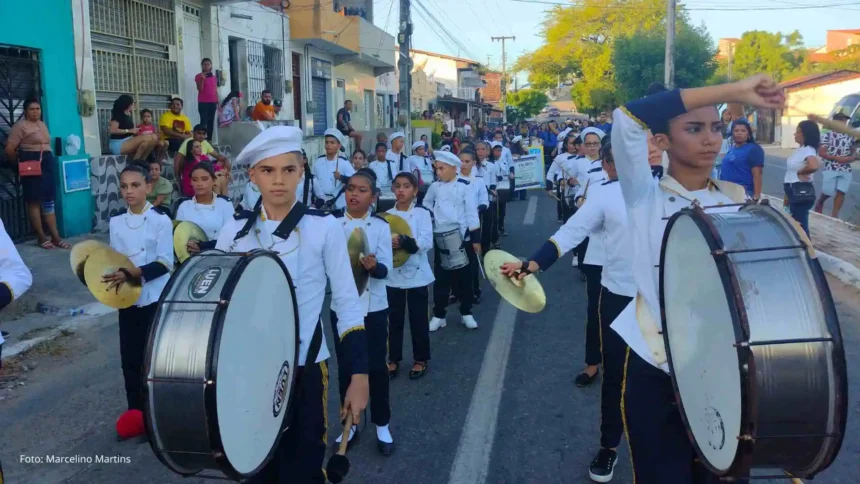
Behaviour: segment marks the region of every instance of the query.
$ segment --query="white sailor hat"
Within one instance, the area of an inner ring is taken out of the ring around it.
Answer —
[[[449,151],[441,150],[436,152],[436,161],[440,162],[459,168],[461,167],[461,161],[458,156]]]
[[[596,134],[601,141],[606,134],[607,133],[597,128],[593,127],[589,127],[582,130],[581,135],[583,142],[588,134]]]
[[[443,145],[436,151],[450,152],[451,150],[451,146],[447,144]]]
[[[417,141],[413,143],[412,148],[413,151],[419,148],[421,148],[425,147],[425,143],[422,141]]]
[[[490,142],[490,144],[491,149],[493,149],[497,147],[503,147],[503,145],[501,142],[497,141],[494,141]]]
[[[557,137],[558,141],[562,141],[572,130],[573,129],[569,127],[559,133]]]
[[[523,140],[522,136],[518,135],[511,140],[512,143],[518,143]]]
[[[273,126],[261,132],[248,143],[239,154],[236,159],[236,164],[242,165],[247,163],[251,168],[263,160],[275,156],[291,152],[301,152],[303,135],[301,129],[291,126]]]
[[[343,146],[345,142],[343,135],[340,131],[334,128],[330,128],[324,131],[324,137],[333,137]]]
[[[389,139],[389,143],[390,142],[398,138],[405,138],[405,134],[403,132],[399,131],[392,133],[392,134]]]

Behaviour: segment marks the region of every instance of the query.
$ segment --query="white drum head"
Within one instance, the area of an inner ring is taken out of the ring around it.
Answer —
[[[268,257],[257,257],[249,262],[232,293],[223,322],[217,363],[216,386],[217,412],[220,435],[227,460],[241,474],[249,474],[265,463],[276,442],[287,412],[295,368],[296,346],[298,342],[294,317],[294,303],[286,273],[276,261]]]
[[[662,294],[665,317],[665,328],[671,365],[681,402],[683,415],[698,447],[708,464],[718,471],[727,471],[735,460],[742,418],[741,380],[732,315],[717,265],[705,237],[691,216],[682,214],[674,223],[666,240],[662,265]]]

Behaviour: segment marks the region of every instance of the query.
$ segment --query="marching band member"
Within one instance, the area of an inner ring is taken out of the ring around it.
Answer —
[[[110,219],[109,227],[110,247],[128,257],[135,266],[132,270],[121,269],[103,277],[103,281],[118,289],[124,284],[144,284],[140,296],[133,306],[118,311],[121,362],[124,378],[128,410],[117,420],[117,431],[121,438],[135,437],[144,433],[142,409],[143,361],[149,330],[157,309],[157,302],[168,281],[174,260],[172,223],[161,207],[153,207],[145,198],[151,187],[151,178],[148,170],[139,164],[130,164],[120,173],[120,191],[129,208],[120,211]]]
[[[325,131],[325,155],[321,155],[316,161],[312,169],[313,189],[317,208],[321,208],[325,205],[335,209],[341,209],[345,207],[345,200],[343,193],[346,187],[345,183],[355,172],[349,160],[341,154],[340,150],[343,145],[343,135],[339,130],[332,128]]]
[[[385,280],[392,265],[392,246],[390,229],[385,219],[372,213],[370,208],[378,191],[374,172],[368,169],[361,169],[348,180],[346,192],[347,209],[333,214],[339,220],[347,239],[355,228],[363,229],[368,239],[372,252],[361,259],[361,265],[371,274],[367,290],[361,295],[362,307],[366,312],[364,319],[367,343],[371,420],[377,426],[377,447],[380,453],[387,456],[393,452],[394,444],[389,427],[391,413],[389,398],[389,378],[386,362],[388,338],[388,304]],[[343,402],[348,388],[348,366],[338,364],[338,377],[341,402]],[[338,304],[332,301],[330,317],[333,333],[338,334]],[[342,345],[335,339],[335,347],[339,363],[344,357]],[[357,427],[354,423],[348,437],[350,444],[354,442]],[[338,444],[344,439],[342,433],[337,439]]]
[[[473,194],[478,210],[479,218],[483,215],[489,205],[488,192],[483,179],[476,176],[474,168],[477,162],[477,154],[470,149],[460,151],[459,157],[461,161],[460,176],[470,182],[469,186]],[[470,266],[472,264],[474,304],[479,304],[481,295],[481,276],[477,258],[476,256],[474,260],[470,261]],[[471,259],[473,254],[469,254]]]
[[[457,156],[450,152],[439,150],[436,154],[436,169],[438,180],[431,185],[425,197],[425,205],[432,213],[435,224],[457,224],[463,241],[463,247],[468,254],[475,252],[479,258],[481,253],[480,234],[480,222],[473,192],[469,188],[469,181],[456,175],[462,163]],[[433,318],[430,323],[430,331],[435,331],[446,326],[446,309],[451,291],[459,301],[462,322],[468,329],[475,329],[479,326],[472,315],[473,294],[471,275],[471,267],[467,266],[456,270],[449,271],[442,268],[440,262],[440,248],[435,246],[435,273]]]
[[[406,220],[414,237],[411,238],[401,234],[392,238],[393,247],[405,249],[411,255],[402,266],[390,270],[386,281],[388,300],[390,308],[389,323],[389,357],[388,370],[391,378],[396,377],[402,357],[404,322],[407,304],[413,354],[413,366],[409,373],[409,379],[416,379],[422,377],[426,371],[430,355],[429,319],[427,309],[429,301],[429,285],[435,280],[429,264],[428,253],[433,247],[433,231],[431,213],[427,208],[415,203],[418,190],[417,180],[412,173],[399,173],[395,178],[393,187],[396,198],[395,206],[387,211]]]
[[[551,193],[555,185],[557,196],[557,213],[559,222],[565,223],[575,210],[576,208],[568,205],[568,194],[572,194],[575,190],[575,175],[578,169],[578,159],[581,157],[578,152],[578,148],[581,144],[581,137],[571,130],[566,130],[567,135],[560,140],[559,148],[560,152],[554,159],[546,174],[546,191]],[[562,191],[562,181],[564,189]]]
[[[193,222],[203,230],[209,240],[205,242],[188,241],[187,246],[189,253],[196,253],[214,248],[221,229],[225,224],[233,219],[234,208],[229,198],[214,193],[215,173],[214,168],[209,162],[201,162],[193,168],[190,174],[191,183],[196,195],[190,199],[185,199],[178,206],[175,220]]]
[[[253,181],[260,187],[261,203],[254,210],[239,213],[221,231],[215,248],[228,252],[243,252],[259,249],[276,251],[292,276],[298,308],[300,343],[295,396],[295,423],[283,435],[272,459],[250,483],[277,482],[324,483],[323,462],[326,453],[328,372],[329,351],[324,338],[320,318],[328,281],[331,288],[332,300],[338,307],[338,336],[344,357],[338,364],[346,366],[349,383],[340,415],[343,419],[349,412],[357,425],[368,400],[368,359],[364,315],[353,279],[341,226],[335,218],[321,211],[308,209],[296,200],[296,192],[303,170],[301,129],[276,125],[260,133],[238,154],[237,163],[251,165]],[[326,159],[318,162],[331,168],[338,160]],[[329,177],[327,188],[331,188],[332,175],[327,169],[319,173]],[[345,170],[349,162],[344,161],[339,168]]]
[[[409,157],[408,165],[410,166],[413,173],[417,176],[418,184],[418,203],[421,204],[429,186],[435,179],[435,173],[432,159],[427,153],[426,145],[424,141],[417,141],[412,145],[413,155]]]
[[[14,300],[24,294],[32,285],[33,280],[32,274],[21,258],[14,244],[6,231],[2,220],[0,220],[0,255],[0,301],[0,309],[4,308]],[[0,368],[2,368],[2,347],[5,340],[0,332]]]
[[[512,159],[509,161],[506,155],[510,156],[510,151],[500,141],[494,141],[490,143],[492,151],[492,160],[494,160],[497,167],[496,182],[497,188],[500,187],[504,189],[508,189],[509,185],[507,178],[512,169]],[[496,229],[493,234],[493,243],[497,244],[499,235],[508,235],[505,231],[504,224],[507,199],[498,198],[497,201],[498,208]]]
[[[623,431],[622,415],[620,406],[626,349],[626,345],[619,335],[610,329],[610,324],[632,299],[636,291],[632,273],[632,249],[628,235],[627,213],[615,170],[610,140],[608,136],[602,139],[603,146],[601,150],[602,166],[609,176],[609,180],[592,188],[587,202],[531,258],[527,263],[508,263],[501,267],[506,276],[514,276],[521,271],[520,279],[529,273],[547,269],[558,259],[577,245],[590,233],[594,239],[604,238],[607,250],[599,291],[599,314],[598,333],[600,354],[597,361],[602,360],[604,372],[601,389],[601,422],[600,450],[589,466],[589,477],[595,482],[610,482],[617,462],[617,448],[620,443]]]
[[[481,141],[476,144],[476,151],[478,158],[475,176],[482,179],[488,191],[488,199],[489,203],[486,209],[481,216],[481,233],[480,240],[483,254],[490,250],[492,241],[492,236],[496,221],[496,208],[497,166],[493,161],[491,156],[490,143]]]
[[[388,158],[388,149],[386,143],[377,143],[375,149],[376,158],[368,164],[368,168],[372,170],[376,176],[379,186],[391,186],[394,176],[399,173],[397,162]]]
[[[405,171],[412,171],[411,167],[406,163],[407,157],[403,152],[405,137],[403,132],[398,131],[392,134],[389,140],[390,148],[386,155],[386,159],[394,163],[397,168],[395,174]],[[392,176],[389,180],[393,180]]]
[[[720,150],[723,126],[715,106],[724,103],[746,104],[767,109],[781,109],[785,99],[782,89],[767,75],[757,75],[739,82],[700,88],[667,91],[634,101],[614,112],[612,134],[615,159],[621,189],[629,217],[629,236],[633,244],[633,275],[637,291],[635,301],[627,305],[610,326],[624,339],[628,346],[622,405],[636,482],[643,484],[718,482],[695,458],[695,453],[677,406],[660,329],[659,274],[658,266],[663,237],[668,217],[695,202],[707,207],[745,202],[745,190],[736,184],[709,179],[714,162]],[[655,145],[669,154],[668,172],[660,179],[655,177],[649,164],[648,128],[653,132]],[[715,210],[736,211],[738,206]]]

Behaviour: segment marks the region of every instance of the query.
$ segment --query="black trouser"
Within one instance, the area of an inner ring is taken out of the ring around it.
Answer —
[[[495,202],[490,202],[488,207],[484,212],[481,218],[481,240],[482,252],[485,253],[490,250],[490,246],[493,240],[493,233],[495,229],[496,217],[496,206]]]
[[[200,116],[200,123],[207,127],[207,139],[212,140],[214,133],[214,125],[218,103],[204,103],[198,102],[198,112]]]
[[[615,294],[610,291],[605,287],[601,287],[599,301],[599,322],[603,375],[601,389],[601,430],[600,444],[601,448],[616,448],[620,443],[623,431],[623,422],[621,412],[621,399],[625,358],[627,346],[625,342],[610,326],[620,313],[625,309],[632,299],[631,297]]]
[[[585,266],[584,261],[590,238],[586,237],[577,247],[574,248],[574,252],[576,253],[578,265],[580,269]]]
[[[668,374],[646,362],[633,351],[628,349],[626,353],[625,373],[623,383],[622,409],[629,448],[633,465],[634,481],[638,484],[708,484],[722,482],[701,464],[694,461],[695,452],[677,406],[671,378]]]
[[[449,271],[442,268],[438,246],[434,246],[434,269],[435,281],[433,290],[434,304],[433,312],[435,317],[445,319],[450,294],[453,293],[460,303],[460,315],[471,315],[473,300],[473,272],[474,250],[471,242],[465,242],[464,246],[470,261],[469,265],[459,269]]]
[[[473,251],[466,251],[469,258],[469,267],[471,268],[472,278],[473,302],[474,304],[474,299],[481,296],[482,292],[481,285],[481,280],[482,278],[480,268],[478,264],[478,255]]]
[[[380,426],[388,425],[390,418],[389,379],[387,366],[388,326],[388,309],[380,311],[370,312],[365,317],[365,328],[368,347],[368,373],[370,398],[371,422]],[[338,360],[338,378],[340,399],[342,407],[351,378],[347,371],[347,366],[343,356],[343,350],[340,343],[340,337],[335,337],[335,349]],[[331,310],[330,319],[334,334],[337,335],[337,314]]]
[[[325,484],[326,480],[323,469],[327,443],[327,433],[328,367],[325,361],[320,363],[299,367],[297,373],[295,401],[295,412],[292,418],[292,425],[285,431],[270,461],[259,473],[249,480],[247,484]]]
[[[402,359],[402,354],[405,322],[407,306],[412,345],[413,360],[425,362],[430,360],[430,346],[428,305],[429,301],[429,286],[423,286],[405,289],[387,287],[387,293],[390,313],[389,318],[389,361],[399,363]]]
[[[602,266],[592,265],[583,265],[582,270],[586,276],[587,302],[587,319],[586,324],[585,359],[586,365],[598,365],[601,363],[600,340],[600,325],[599,302],[601,287],[601,280]]]
[[[124,379],[128,409],[143,410],[142,394],[143,378],[142,370],[149,332],[157,309],[157,302],[143,307],[132,306],[118,311],[120,349],[121,363]]]

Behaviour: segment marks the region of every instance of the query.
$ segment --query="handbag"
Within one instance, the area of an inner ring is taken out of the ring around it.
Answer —
[[[40,151],[38,160],[19,161],[18,166],[19,177],[33,177],[42,175],[42,163],[43,151]]]
[[[797,204],[814,203],[816,199],[816,195],[814,186],[812,182],[793,182],[795,183],[785,184],[785,189],[789,204]]]

